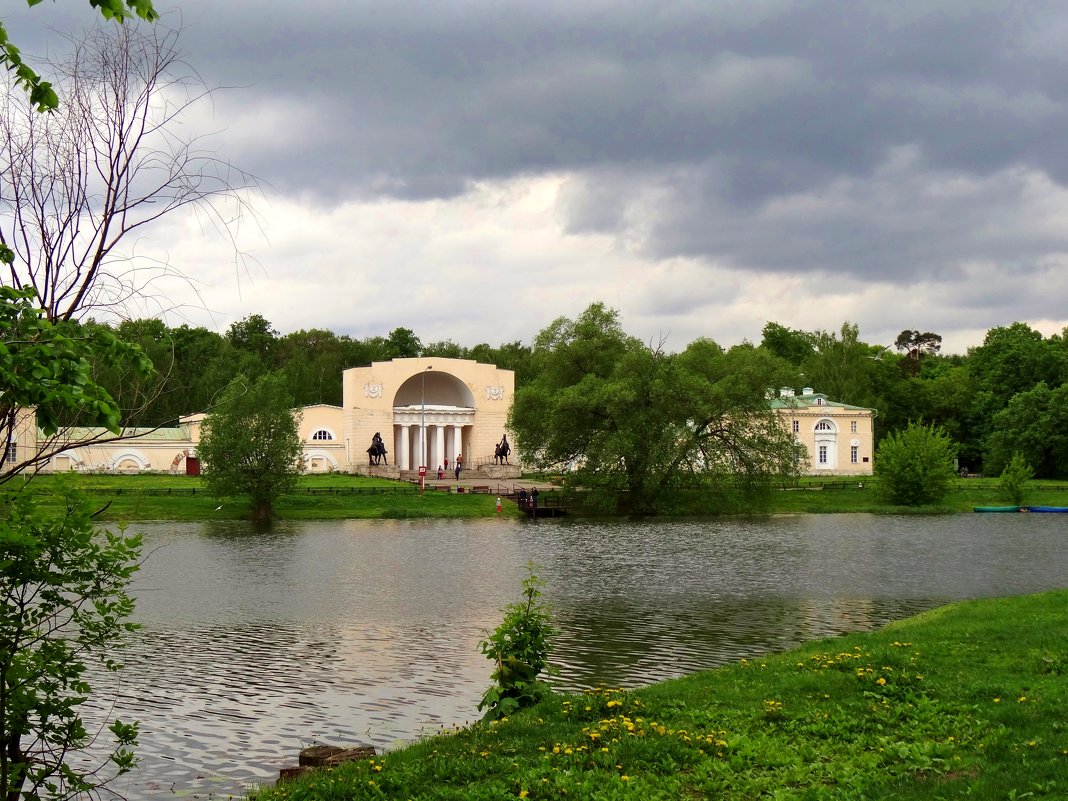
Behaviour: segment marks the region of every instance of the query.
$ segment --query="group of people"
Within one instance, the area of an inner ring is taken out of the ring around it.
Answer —
[[[537,500],[539,493],[538,487],[534,487],[529,494],[525,488],[521,489],[518,496],[518,504],[520,509],[537,509]]]
[[[462,470],[463,462],[462,454],[458,454],[454,463],[454,471],[456,481],[459,481],[460,475]],[[443,468],[440,464],[438,470],[438,479],[440,480],[444,478],[445,473],[447,473],[449,469],[449,459],[445,456]]]

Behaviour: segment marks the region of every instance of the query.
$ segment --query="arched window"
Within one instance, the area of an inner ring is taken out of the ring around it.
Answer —
[[[311,439],[314,441],[327,441],[335,439],[333,435],[328,429],[318,429],[312,434]]]
[[[830,422],[826,421],[819,421],[816,425],[814,430],[819,431],[829,432],[833,432],[834,429]]]

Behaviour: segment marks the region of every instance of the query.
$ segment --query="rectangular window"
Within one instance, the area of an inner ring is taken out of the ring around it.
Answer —
[[[799,433],[799,421],[795,420],[793,421],[792,422],[792,428],[794,434]]]
[[[851,463],[857,464],[859,460],[859,446],[851,446]]]
[[[853,420],[850,425],[851,427],[851,433],[857,433],[858,430],[857,421]]]
[[[828,449],[826,445],[820,445],[818,453],[818,460],[820,464],[827,464],[828,460]]]
[[[17,461],[17,447],[15,441],[9,441],[6,449],[5,458],[5,463],[9,465]]]

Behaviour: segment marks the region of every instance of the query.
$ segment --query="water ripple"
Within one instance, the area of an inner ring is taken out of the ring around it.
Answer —
[[[364,521],[288,524],[266,534],[237,523],[143,525],[148,556],[135,584],[139,632],[122,654],[124,671],[93,676],[93,720],[140,719],[142,767],[114,788],[134,801],[189,795],[240,795],[249,783],[271,781],[308,742],[365,743],[384,749],[473,719],[492,666],[478,653],[477,642],[500,621],[500,608],[515,599],[528,562],[538,563],[561,632],[555,658],[558,689],[573,690],[602,685],[632,687],[792,646],[814,638],[874,627],[954,599],[1029,592],[1068,585],[1068,566],[1060,553],[1068,525],[1060,516],[963,516],[933,519],[854,516],[785,517],[726,522],[454,522]]]

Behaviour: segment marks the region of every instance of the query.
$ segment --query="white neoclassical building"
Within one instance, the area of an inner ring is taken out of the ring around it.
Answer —
[[[373,469],[379,475],[396,475],[425,465],[431,474],[447,464],[452,469],[461,455],[466,470],[480,469],[502,478],[519,476],[519,458],[513,443],[509,466],[493,465],[495,447],[505,434],[507,415],[514,391],[514,372],[471,360],[442,358],[413,358],[374,363],[343,371],[343,406],[311,405],[294,411],[300,416],[299,434],[303,444],[302,467],[307,472],[370,472],[368,449],[376,432],[381,436],[387,450],[386,463]],[[126,430],[122,440],[81,445],[75,443],[109,439],[106,432],[79,429],[68,432],[69,449],[60,446],[42,468],[47,471],[146,472],[199,472],[196,450],[205,413],[183,416],[176,427]],[[34,424],[28,420],[17,441],[8,448],[34,448]]]

